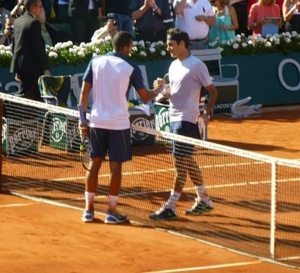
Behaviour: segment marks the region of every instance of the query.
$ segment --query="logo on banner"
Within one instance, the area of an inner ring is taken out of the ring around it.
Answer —
[[[156,120],[157,130],[161,130],[163,131],[170,132],[170,120],[169,109],[166,107],[161,107],[158,112],[155,118],[156,118]]]
[[[61,142],[63,139],[66,133],[66,118],[64,117],[65,118],[54,117],[52,120],[52,124],[51,137],[54,142]]]
[[[155,120],[153,119],[149,120],[143,117],[138,117],[132,121],[132,124],[135,125],[144,127],[152,129],[155,129]],[[138,131],[132,130],[132,136],[135,140],[140,141],[142,141],[148,138],[149,135],[146,133]]]

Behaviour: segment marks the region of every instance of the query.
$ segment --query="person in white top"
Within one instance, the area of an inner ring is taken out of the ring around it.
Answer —
[[[204,86],[209,94],[209,100],[206,109],[201,115],[203,122],[208,123],[209,117],[214,106],[217,96],[217,90],[213,84],[206,65],[196,57],[192,55],[189,49],[189,38],[187,33],[179,29],[169,29],[167,39],[168,50],[173,58],[177,58],[171,64],[168,72],[169,76],[170,88],[161,93],[170,99],[170,125],[172,133],[196,139],[200,139],[200,134],[197,122],[197,118],[200,114],[199,105],[201,90]],[[190,144],[174,141],[172,150],[176,172],[173,188],[167,201],[160,209],[150,214],[149,218],[153,220],[171,220],[177,218],[176,205],[181,195],[188,176],[194,185],[197,197],[193,206],[184,213],[188,215],[196,215],[213,210],[213,204],[206,191],[201,171],[194,157],[194,146]]]
[[[175,23],[175,27],[187,32],[190,38],[190,49],[203,49],[207,47],[208,39],[209,27],[216,24],[215,14],[213,8],[208,0],[175,0],[173,5],[176,16]]]
[[[112,40],[115,35],[118,31],[118,25],[117,14],[113,13],[108,13],[107,16],[107,21],[105,25],[99,29],[95,31],[91,39],[92,42],[100,41],[102,39],[110,38],[108,39]]]

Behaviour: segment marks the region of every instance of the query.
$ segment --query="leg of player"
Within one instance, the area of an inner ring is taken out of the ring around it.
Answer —
[[[126,215],[118,212],[116,208],[117,206],[119,193],[121,185],[122,173],[122,162],[110,162],[110,167],[111,175],[110,179],[109,196],[109,204],[108,209],[105,220],[105,223],[112,224],[116,224],[125,222],[127,219]]]
[[[94,218],[94,199],[97,185],[98,181],[98,175],[102,162],[102,158],[98,157],[96,158],[92,158],[90,162],[89,169],[91,171],[87,171],[86,176],[86,180],[85,185],[86,183],[85,190],[85,208],[81,220],[86,223],[89,222],[93,222]]]
[[[193,206],[189,209],[185,211],[185,214],[190,215],[197,215],[206,212],[211,211],[213,208],[213,203],[211,199],[209,197],[206,190],[203,180],[202,174],[200,169],[198,165],[192,157],[191,156],[189,164],[187,164],[190,177],[195,187],[196,195],[197,193],[197,198],[195,198],[195,202]]]
[[[177,218],[176,209],[176,205],[178,201],[180,198],[185,182],[187,178],[187,168],[185,164],[185,157],[176,157],[175,155],[174,159],[174,163],[176,170],[176,175],[173,189],[170,194],[168,201],[158,210],[154,212],[149,215],[149,218],[156,221],[159,220],[172,220]]]

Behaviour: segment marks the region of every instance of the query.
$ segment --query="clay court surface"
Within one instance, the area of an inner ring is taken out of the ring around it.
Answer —
[[[43,272],[74,273],[111,272],[115,273],[168,272],[185,272],[246,273],[250,272],[261,273],[285,273],[300,272],[300,270],[272,263],[258,258],[245,255],[192,239],[183,237],[169,232],[139,225],[135,223],[113,226],[104,224],[104,215],[98,214],[96,223],[88,224],[83,224],[80,219],[82,211],[64,207],[60,207],[21,198],[15,196],[0,194],[0,232],[1,236],[0,253],[0,273],[30,273]],[[255,116],[243,119],[233,119],[229,116],[223,115],[215,116],[209,126],[208,136],[210,141],[272,156],[300,160],[300,107],[289,107],[287,108],[266,108],[261,116]]]

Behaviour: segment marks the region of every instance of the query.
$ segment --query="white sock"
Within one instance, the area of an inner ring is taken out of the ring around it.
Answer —
[[[181,193],[176,192],[172,190],[169,198],[166,204],[166,207],[171,208],[174,212],[176,209],[176,204],[178,201],[181,195]]]
[[[87,192],[86,190],[85,195],[85,201],[86,209],[93,210],[94,208],[94,202],[95,192]]]
[[[206,202],[210,200],[210,199],[206,191],[205,186],[204,184],[200,186],[195,186],[195,188],[197,195],[197,201],[201,201],[205,203]]]
[[[109,195],[109,210],[115,211],[116,209],[117,204],[118,200],[118,196]]]

